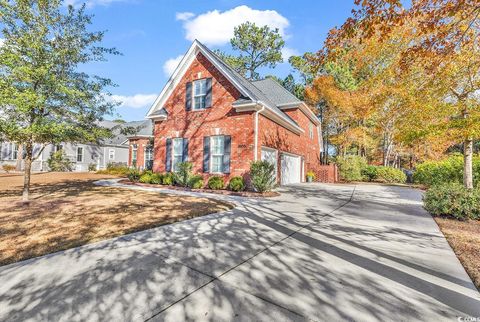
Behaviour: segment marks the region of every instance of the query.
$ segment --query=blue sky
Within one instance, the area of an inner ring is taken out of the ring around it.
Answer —
[[[118,108],[115,117],[120,117],[126,120],[142,120],[151,104],[167,81],[169,72],[174,68],[179,58],[189,47],[193,39],[197,38],[212,49],[217,48],[228,51],[230,47],[228,40],[233,33],[233,26],[248,21],[279,28],[286,42],[285,57],[294,54],[301,54],[307,51],[316,51],[321,48],[328,31],[335,26],[341,25],[350,14],[354,0],[329,1],[325,0],[309,1],[288,1],[284,0],[268,1],[248,1],[226,0],[211,1],[137,0],[87,0],[88,12],[94,15],[92,30],[108,30],[103,43],[108,47],[113,46],[120,50],[124,55],[110,57],[109,61],[88,66],[87,71],[110,78],[119,85],[111,90],[116,99],[125,102]],[[263,73],[284,77],[292,70],[287,62]],[[80,4],[83,0],[67,0],[67,3]]]

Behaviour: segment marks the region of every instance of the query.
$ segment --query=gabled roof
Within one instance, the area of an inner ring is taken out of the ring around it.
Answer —
[[[179,64],[156,100],[148,112],[146,117],[150,119],[165,118],[166,112],[164,105],[166,101],[173,91],[198,53],[201,53],[238,89],[242,96],[234,103],[234,106],[247,105],[254,105],[263,107],[261,113],[270,118],[274,118],[276,122],[296,132],[303,132],[303,129],[292,119],[279,108],[278,102],[282,102],[289,101],[293,95],[277,83],[277,85],[271,83],[271,80],[251,82],[228,65],[216,54],[197,40],[195,40]],[[299,105],[304,102],[297,100]]]
[[[275,80],[271,78],[267,78],[265,79],[252,82],[254,86],[264,93],[276,106],[281,106],[289,104],[295,104],[299,105],[303,102],[300,100]]]
[[[106,145],[120,145],[125,144],[129,137],[151,137],[153,134],[153,128],[152,121],[148,120],[126,122],[122,123],[111,121],[106,120],[100,122],[100,126],[107,128],[112,130],[113,136],[109,138],[103,140],[102,143]],[[127,128],[131,133],[126,133]]]

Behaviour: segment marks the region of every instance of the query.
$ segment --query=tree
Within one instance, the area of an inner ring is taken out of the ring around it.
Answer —
[[[280,34],[278,28],[272,30],[267,26],[260,27],[250,22],[246,22],[234,28],[234,36],[230,41],[233,50],[238,52],[238,55],[231,55],[216,51],[224,61],[240,73],[251,80],[259,79],[258,69],[262,67],[267,67],[271,68],[275,67],[277,63],[283,62],[281,51],[285,43]]]
[[[116,49],[99,47],[105,33],[88,31],[92,16],[85,14],[85,6],[77,9],[69,5],[65,10],[62,0],[20,0],[12,1],[0,0],[0,9],[4,42],[0,49],[0,135],[11,141],[23,146],[25,168],[23,192],[23,200],[28,202],[32,161],[39,156],[46,144],[65,142],[92,142],[107,135],[108,131],[97,124],[104,116],[112,112],[115,105],[109,98],[108,87],[114,85],[110,79],[88,74],[80,70],[81,66],[88,63],[105,60],[107,54],[119,54]],[[41,144],[42,148],[34,155],[34,144]]]

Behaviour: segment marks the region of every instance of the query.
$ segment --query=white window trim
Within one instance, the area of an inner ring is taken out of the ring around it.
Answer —
[[[150,145],[145,145],[144,150],[144,168],[146,168],[146,162],[149,161],[153,161],[153,147],[150,148],[152,148],[150,154],[151,159],[147,158],[147,150],[149,149]]]
[[[171,170],[172,172],[176,172],[175,169],[175,164],[176,164],[175,160],[175,156],[180,156],[182,159],[183,161],[183,142],[184,138],[180,137],[175,137],[177,138],[172,138],[172,145],[171,150],[172,148],[171,154],[172,158],[171,162],[172,162],[171,166]],[[181,142],[181,146],[182,150],[181,149],[181,154],[175,154],[175,141],[178,140]],[[181,160],[180,162],[182,162]]]
[[[82,147],[77,147],[76,150],[76,162],[78,162],[83,163],[84,161],[84,148]],[[80,148],[82,152],[80,153],[79,154],[79,150]],[[81,156],[81,160],[79,160],[79,156]]]
[[[209,172],[211,174],[225,174],[225,172],[223,172],[223,162],[225,154],[225,147],[223,147],[223,154],[216,154],[214,155],[212,151],[213,151],[213,138],[218,137],[223,137],[223,143],[225,146],[225,135],[213,135],[215,136],[210,136],[210,150],[209,152],[210,156],[209,163],[210,161]],[[215,172],[211,169],[213,169],[213,157],[215,156],[222,156],[221,171],[219,172]]]
[[[15,143],[11,143],[11,160],[16,160],[18,157],[18,147]],[[17,154],[16,158],[15,155],[15,154]]]
[[[202,78],[204,79],[199,79],[192,81],[192,110],[194,111],[205,110],[206,108],[206,102],[207,90],[206,86],[207,78]],[[197,83],[198,82],[204,82],[205,84],[204,89],[205,87],[205,92],[204,94],[196,95],[195,92],[195,83]],[[205,99],[205,106],[202,108],[196,108],[195,103],[196,102],[195,99],[197,97],[204,97]]]
[[[312,122],[309,122],[309,137],[310,139],[314,139],[314,127]]]
[[[132,153],[130,163],[131,161],[131,165],[132,167],[135,160],[135,166],[137,166],[136,162],[137,162],[138,153],[138,149],[137,144],[132,144]],[[135,159],[134,157],[135,154]]]
[[[109,149],[108,152],[108,160],[110,161],[115,160],[115,149]],[[111,158],[112,154],[113,151],[113,158]]]

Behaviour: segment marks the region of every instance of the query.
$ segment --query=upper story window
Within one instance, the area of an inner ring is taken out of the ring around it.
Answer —
[[[313,123],[309,123],[309,135],[310,139],[313,139],[314,137],[314,128]]]
[[[77,147],[77,162],[83,162],[83,147]]]
[[[193,110],[205,109],[206,107],[207,85],[207,81],[206,79],[203,79],[199,80],[193,81]]]

